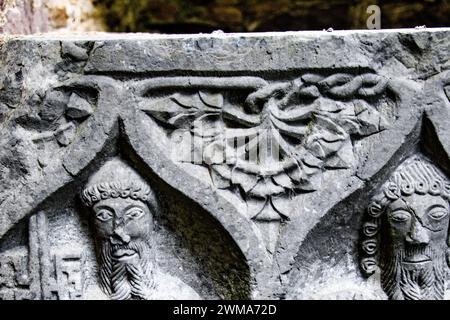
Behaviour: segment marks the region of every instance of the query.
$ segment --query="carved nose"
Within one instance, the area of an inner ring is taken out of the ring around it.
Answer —
[[[429,234],[428,230],[424,228],[420,222],[416,219],[414,219],[412,223],[410,232],[409,233],[406,238],[406,241],[412,244],[428,244],[430,239],[429,238]]]
[[[113,235],[110,236],[110,242],[113,244],[128,244],[130,241],[130,236],[128,235],[124,232],[122,227],[118,227],[114,229]]]

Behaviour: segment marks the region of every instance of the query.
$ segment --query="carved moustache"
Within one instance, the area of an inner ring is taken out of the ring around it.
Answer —
[[[131,242],[127,244],[117,244],[111,245],[110,251],[111,255],[114,260],[130,260],[134,258],[140,258],[142,253],[144,249],[143,245],[145,245],[141,242]]]
[[[434,251],[431,246],[409,246],[407,245],[404,250],[400,250],[401,255],[401,259],[402,263],[410,263],[418,267],[425,263],[430,262],[434,259],[436,255]]]

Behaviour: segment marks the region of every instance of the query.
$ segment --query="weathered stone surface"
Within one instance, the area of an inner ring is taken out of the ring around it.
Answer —
[[[92,0],[73,0],[69,1],[65,0],[0,0],[0,33],[7,34],[31,34],[50,31],[67,32],[77,32],[100,31],[106,30],[104,25],[96,15]]]
[[[69,118],[76,119],[83,118],[89,116],[93,113],[93,109],[89,102],[84,99],[74,92],[70,97],[68,102],[67,107],[66,113]]]
[[[41,32],[45,32],[49,30],[48,15],[43,1],[39,0],[2,0],[0,3],[0,33],[13,34],[27,34]]]
[[[450,100],[450,29],[404,30],[341,32],[306,32],[172,36],[137,34],[50,35],[9,37],[1,40],[0,142],[0,296],[5,299],[236,299],[240,298],[299,299],[448,299],[448,245],[450,150]]]

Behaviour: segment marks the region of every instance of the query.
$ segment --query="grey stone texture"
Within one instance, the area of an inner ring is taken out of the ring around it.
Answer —
[[[40,0],[0,0],[0,33],[9,34],[28,34],[49,31],[49,17],[44,3]]]
[[[449,299],[449,274],[450,122],[450,29],[419,29],[400,30],[178,35],[120,34],[89,34],[2,36],[0,47],[0,299]]]

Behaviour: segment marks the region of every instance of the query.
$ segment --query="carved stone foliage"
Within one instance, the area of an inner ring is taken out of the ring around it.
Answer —
[[[353,139],[361,139],[387,129],[386,111],[379,111],[379,101],[389,100],[386,95],[389,80],[374,73],[333,73],[326,70],[320,73],[306,73],[290,80],[266,80],[261,77],[246,76],[238,77],[173,77],[155,78],[139,81],[117,81],[110,77],[100,76],[74,77],[48,90],[42,100],[39,113],[22,116],[21,121],[23,128],[33,133],[31,140],[44,150],[37,161],[44,167],[58,147],[68,147],[77,137],[85,146],[75,145],[74,150],[85,150],[93,136],[100,143],[108,138],[108,133],[99,138],[99,126],[106,133],[119,118],[129,121],[130,115],[125,107],[140,110],[153,118],[158,126],[165,130],[171,142],[169,146],[176,155],[171,161],[192,163],[208,168],[210,177],[208,182],[218,189],[231,192],[245,203],[246,209],[243,214],[262,226],[277,225],[290,219],[293,213],[292,199],[299,194],[316,191],[321,188],[323,172],[329,170],[352,169],[356,160],[352,143]],[[264,237],[266,247],[272,254],[278,235],[277,227],[269,227],[270,239]],[[81,162],[73,162],[69,156],[64,168],[74,174],[82,167]],[[109,110],[99,110],[104,114],[96,119],[90,119],[99,103],[108,104]]]
[[[444,299],[448,257],[449,217],[450,182],[442,172],[432,163],[422,156],[412,156],[402,163],[392,174],[389,179],[382,187],[379,194],[374,197],[367,211],[366,220],[363,225],[361,246],[362,250],[361,261],[362,271],[368,276],[376,272],[378,267],[381,268],[381,286],[391,300],[415,300]]]
[[[97,92],[92,88],[88,88],[69,86],[57,86],[49,89],[44,93],[35,95],[30,103],[38,107],[23,115],[18,118],[19,125],[30,135],[31,141],[35,144],[37,149],[42,151],[38,160],[40,166],[43,167],[52,162],[52,154],[61,147],[64,148],[72,143],[80,126],[94,113],[97,102]]]
[[[27,117],[27,122],[23,121],[24,125],[28,122],[37,126],[29,129],[38,129],[45,126],[55,129],[48,131],[38,132],[32,139],[35,143],[53,140],[54,139],[62,146],[67,146],[72,141],[76,127],[90,116],[94,112],[95,100],[95,96],[90,96],[85,92],[77,92],[74,90],[67,91],[60,88],[47,91],[42,101],[38,115],[40,120],[31,121]]]
[[[388,122],[370,102],[384,94],[388,83],[387,79],[372,73],[355,74],[341,73],[326,75],[308,73],[289,81],[269,81],[256,77],[226,78],[167,78],[153,79],[143,84],[140,89],[141,95],[151,98],[158,91],[158,97],[141,101],[141,109],[166,127],[172,133],[181,131],[190,132],[176,146],[178,160],[208,166],[212,182],[217,188],[235,190],[247,203],[249,217],[256,221],[275,221],[288,220],[291,214],[289,202],[293,194],[314,191],[320,188],[321,174],[324,170],[351,168],[354,158],[351,142],[351,136],[364,137],[384,130]],[[161,97],[161,91],[169,92]]]

